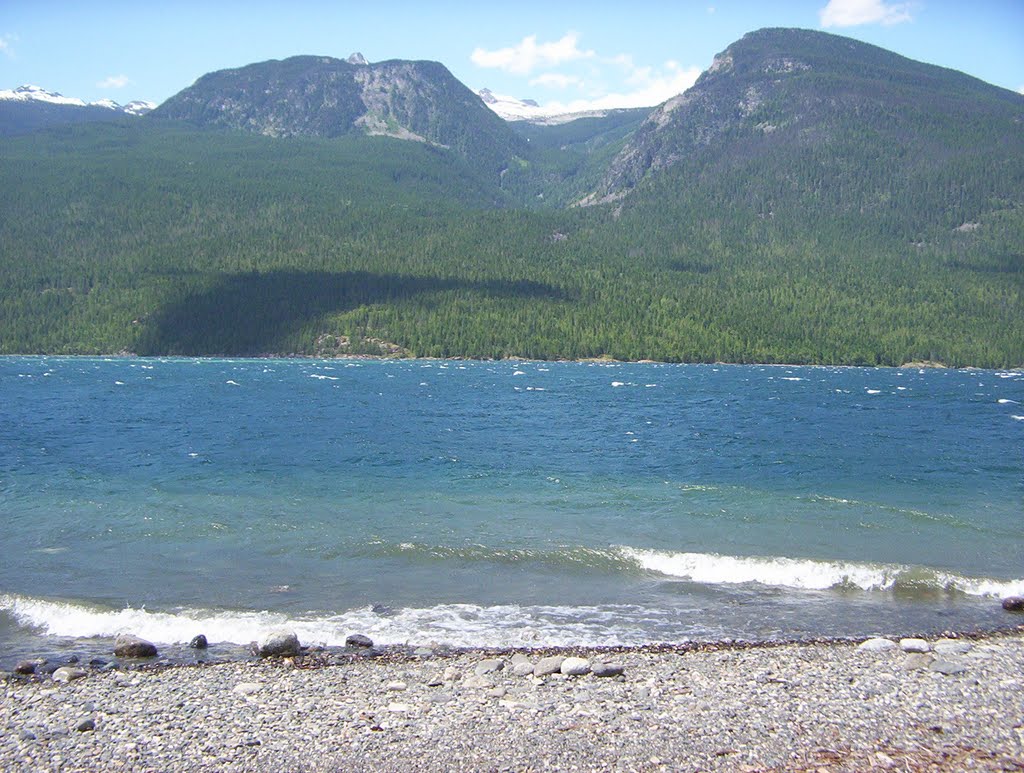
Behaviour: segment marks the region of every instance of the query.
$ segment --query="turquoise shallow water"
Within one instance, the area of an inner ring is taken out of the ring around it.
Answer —
[[[77,647],[128,629],[159,642],[184,642],[200,631],[216,642],[246,643],[277,624],[293,625],[305,641],[337,644],[358,630],[383,643],[447,643],[456,645],[625,644],[729,637],[750,639],[998,627],[1009,622],[996,599],[1024,591],[1024,374],[1014,372],[511,362],[0,358],[0,551],[0,654]]]

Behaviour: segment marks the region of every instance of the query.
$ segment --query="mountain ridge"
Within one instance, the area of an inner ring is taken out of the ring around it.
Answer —
[[[370,64],[360,55],[352,61],[304,55],[209,73],[159,106],[151,115],[155,119],[182,120],[204,128],[226,128],[277,137],[316,136],[329,138],[362,133],[425,142],[453,151],[475,163],[486,164],[495,174],[524,149],[522,140],[439,62],[392,60]]]
[[[10,90],[0,90],[0,136],[16,136],[54,127],[78,123],[103,122],[138,118],[150,112],[157,105],[141,100],[135,100],[123,105],[109,99],[104,99],[88,103],[78,98],[65,96],[57,92],[52,92],[35,85],[26,84]]]
[[[831,125],[842,121],[901,121],[898,112],[880,117],[880,111],[891,110],[885,101],[923,113],[935,109],[927,100],[941,100],[943,109],[954,114],[970,114],[980,95],[1017,112],[1015,120],[1024,121],[1024,96],[953,70],[918,62],[876,46],[814,30],[764,28],[747,34],[720,53],[690,89],[658,106],[612,162],[599,188],[580,201],[585,205],[624,197],[648,175],[700,154],[726,136],[731,143],[740,136],[764,139],[771,134],[774,142],[788,131],[804,134],[795,141],[806,144],[828,142]],[[920,131],[916,136],[899,138],[912,143],[924,136]]]

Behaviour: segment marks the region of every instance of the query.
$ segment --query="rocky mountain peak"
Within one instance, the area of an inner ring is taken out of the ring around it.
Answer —
[[[913,61],[886,50],[847,38],[818,31],[798,29],[764,29],[749,33],[719,53],[690,89],[655,108],[612,162],[601,184],[579,203],[590,204],[619,199],[650,175],[679,163],[720,156],[742,146],[744,154],[757,154],[769,146],[809,149],[830,144],[841,127],[870,125],[872,131],[881,131],[907,142],[921,127],[897,127],[904,118],[911,120],[915,111],[937,99],[950,100],[950,110],[968,110],[967,103],[956,104],[952,94],[957,90],[996,89],[960,73]]]
[[[400,139],[425,142],[477,160],[498,172],[525,143],[439,62],[394,60],[371,63],[357,52],[345,60],[311,56],[299,56],[210,73],[162,104],[154,114],[161,118],[187,121],[196,125],[229,128],[276,137],[309,136],[336,137],[348,134],[383,135]]]

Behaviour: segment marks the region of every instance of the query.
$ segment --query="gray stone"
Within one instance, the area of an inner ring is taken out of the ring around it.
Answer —
[[[926,640],[918,638],[902,638],[899,643],[900,648],[903,652],[910,653],[926,653],[932,649]]]
[[[257,654],[261,657],[288,657],[298,655],[301,650],[299,641],[296,634],[292,631],[284,629],[269,632],[260,643],[257,649]]]
[[[560,672],[561,666],[565,659],[565,656],[549,656],[541,659],[536,665],[533,672],[535,676],[545,676],[551,674]]]
[[[76,727],[77,732],[87,732],[95,730],[95,721],[91,718],[87,718],[78,723]]]
[[[955,661],[941,659],[933,662],[928,669],[947,675],[956,675],[967,671],[966,666]]]
[[[120,635],[115,639],[114,655],[118,657],[136,658],[151,657],[155,657],[158,653],[156,646],[152,643],[134,635]]]
[[[17,663],[14,668],[14,673],[25,675],[30,675],[35,673],[37,665],[42,665],[33,660],[22,660]]]
[[[899,649],[897,643],[889,639],[880,637],[875,637],[867,640],[858,645],[858,650],[869,652],[883,652]]]
[[[263,689],[263,684],[252,682],[243,682],[236,685],[232,688],[232,692],[240,695],[247,696],[253,695],[259,692]]]
[[[940,655],[952,655],[965,654],[971,650],[973,646],[970,642],[962,640],[940,640],[935,643],[933,650]]]
[[[461,680],[461,684],[465,687],[472,689],[478,689],[493,688],[494,684],[492,681],[481,675],[473,674]]]
[[[434,653],[433,649],[426,647],[420,647],[415,649],[413,655],[426,658],[431,657],[435,654]]]
[[[932,663],[935,659],[930,653],[909,653],[903,664],[903,669],[908,671],[925,669],[929,668]]]
[[[208,646],[208,642],[206,636],[202,634],[199,634],[192,638],[188,646],[193,649],[206,649]]]
[[[369,648],[373,647],[373,641],[368,636],[361,634],[348,635],[345,642],[346,646],[351,647]]]
[[[568,657],[561,663],[560,672],[565,675],[575,676],[584,675],[590,672],[591,669],[589,660],[577,657]]]
[[[528,661],[515,663],[513,666],[513,674],[517,676],[526,676],[534,674],[534,665]]]
[[[452,666],[448,666],[443,673],[443,680],[446,682],[454,682],[459,680],[462,675],[458,669]]]
[[[510,662],[512,666],[517,665],[521,663],[532,663],[531,659],[523,653],[516,653],[511,656]]]
[[[53,681],[58,682],[68,682],[83,678],[88,676],[88,671],[82,668],[74,666],[63,666],[58,668],[53,672],[52,677]]]
[[[1002,604],[1003,609],[1009,611],[1024,611],[1024,596],[1011,596],[1003,599]]]
[[[403,681],[392,681],[387,684],[386,689],[393,692],[405,691],[407,688],[407,683]]]
[[[499,686],[487,690],[486,693],[489,697],[502,698],[506,696],[507,692],[506,688]]]
[[[598,662],[591,665],[591,673],[597,677],[613,677],[622,675],[626,668],[620,664]]]
[[[484,660],[478,663],[475,668],[474,671],[477,676],[481,676],[498,672],[504,668],[504,661],[498,658],[494,658]]]

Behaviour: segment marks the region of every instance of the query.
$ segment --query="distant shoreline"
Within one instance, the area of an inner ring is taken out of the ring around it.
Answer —
[[[635,360],[619,360],[607,357],[572,359],[533,359],[515,356],[496,359],[469,357],[424,357],[360,354],[340,355],[272,354],[248,355],[210,354],[198,355],[140,355],[128,352],[102,354],[53,354],[37,353],[3,354],[0,358],[121,359],[162,360],[228,360],[251,361],[276,360],[344,361],[423,362],[539,363],[562,364],[653,365],[730,366],[797,368],[852,368],[898,370],[924,369],[969,371],[974,370],[991,370],[1013,372],[1024,372],[1024,365],[1004,367],[986,368],[971,365],[955,366],[936,361],[911,361],[896,366],[888,365],[870,365],[807,363],[803,364],[766,362],[682,362],[645,359]]]

